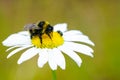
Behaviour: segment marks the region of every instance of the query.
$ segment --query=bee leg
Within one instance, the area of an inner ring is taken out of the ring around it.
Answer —
[[[50,34],[48,32],[47,35],[48,35],[50,39],[52,39]]]
[[[39,35],[40,41],[41,45],[42,43],[42,35]]]
[[[32,35],[30,35],[31,40],[32,39]]]
[[[30,37],[32,39],[34,35],[35,34],[31,34]]]
[[[40,35],[40,41],[42,45],[42,37]]]

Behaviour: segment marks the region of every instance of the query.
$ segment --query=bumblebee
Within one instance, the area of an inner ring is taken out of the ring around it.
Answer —
[[[27,24],[24,28],[24,30],[29,30],[31,39],[34,37],[32,36],[37,36],[35,35],[39,36],[41,44],[42,44],[42,36],[43,34],[47,34],[48,35],[50,39],[52,39],[51,36],[53,35],[49,35],[53,32],[53,26],[52,26],[46,21],[41,21],[37,24]]]

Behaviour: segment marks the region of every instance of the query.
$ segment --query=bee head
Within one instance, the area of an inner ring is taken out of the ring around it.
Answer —
[[[53,27],[51,25],[47,25],[47,27],[45,31],[47,33],[49,33],[53,31]]]

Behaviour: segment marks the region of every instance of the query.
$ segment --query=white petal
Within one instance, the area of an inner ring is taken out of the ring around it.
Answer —
[[[88,46],[82,44],[71,42],[65,42],[64,45],[65,46],[69,49],[73,50],[74,51],[82,53],[89,56],[93,57],[93,53],[92,55],[93,51],[93,49]]]
[[[56,70],[57,69],[57,65],[55,61],[55,55],[52,53],[54,53],[52,49],[49,49],[48,52],[49,57],[48,60],[49,58],[48,62],[50,66],[50,67],[52,70]]]
[[[20,31],[22,32],[18,32],[18,34],[26,36],[30,36],[30,33],[27,31]]]
[[[64,32],[64,35],[81,35],[83,33],[81,31],[75,30],[72,30]]]
[[[21,34],[18,33],[10,35],[7,39],[6,39],[1,43],[5,46],[11,46],[22,45],[31,44],[30,36],[28,36]]]
[[[18,61],[18,64],[20,64],[25,61],[31,58],[37,54],[38,52],[38,48],[37,50],[34,46],[33,48],[31,48],[24,52],[21,56]]]
[[[63,69],[65,69],[65,59],[63,55],[59,49],[55,48],[53,52],[56,64],[62,68]]]
[[[10,53],[7,57],[8,58],[15,54],[16,53],[26,48],[30,47],[32,46],[23,46],[25,47],[21,47],[16,49],[11,52]]]
[[[14,48],[19,47],[17,46],[13,46],[9,48],[6,50],[6,52]]]
[[[15,45],[17,46],[13,46],[7,49],[6,52],[12,49],[19,47],[28,47],[26,46],[31,47],[34,45]]]
[[[82,34],[80,35],[77,34],[76,36],[76,34],[72,35],[66,34],[68,35],[63,35],[65,41],[74,41],[83,42],[94,46],[94,43],[87,37],[89,36],[83,35]],[[72,33],[71,32],[71,34],[72,34]]]
[[[65,32],[67,29],[67,24],[65,23],[61,24],[56,24],[54,27],[54,31],[58,31]]]
[[[58,48],[70,57],[76,62],[78,66],[80,66],[82,62],[81,58],[73,51],[69,49],[65,46],[62,46]]]
[[[48,59],[48,53],[46,49],[43,49],[39,50],[39,55],[38,62],[38,66],[42,68],[44,65],[45,64],[47,63]]]

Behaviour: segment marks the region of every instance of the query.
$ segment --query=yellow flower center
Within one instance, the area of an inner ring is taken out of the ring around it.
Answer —
[[[38,48],[54,48],[59,46],[62,45],[64,43],[64,40],[63,37],[58,32],[52,32],[52,33],[50,33],[50,37],[47,34],[44,33],[41,37],[42,38],[42,43],[41,43],[40,37],[38,35],[32,37],[31,41],[33,45]],[[51,38],[50,38],[51,37]]]

